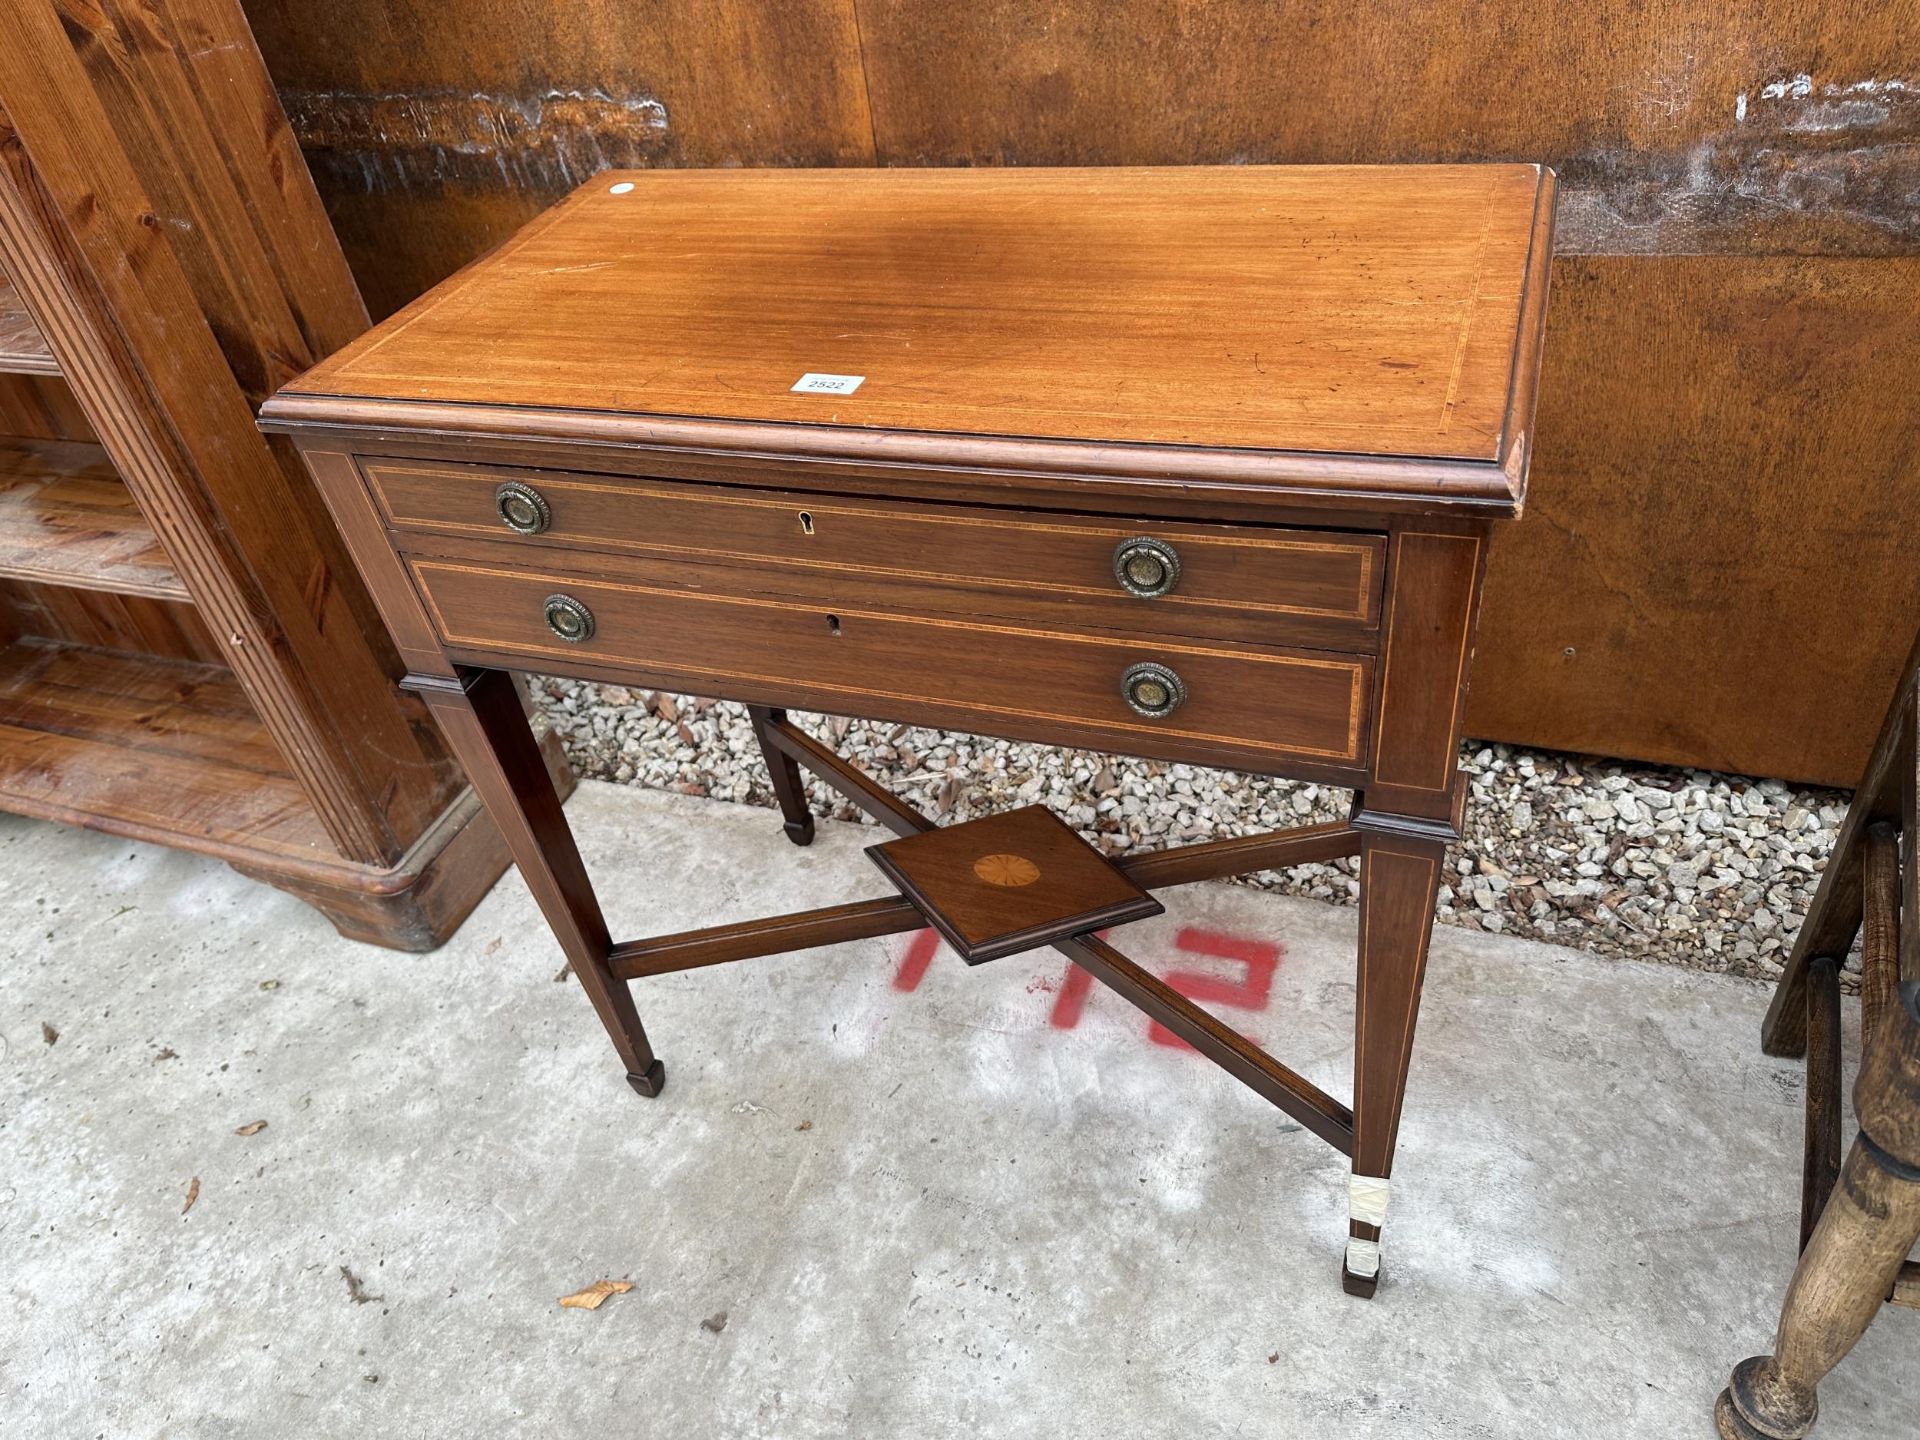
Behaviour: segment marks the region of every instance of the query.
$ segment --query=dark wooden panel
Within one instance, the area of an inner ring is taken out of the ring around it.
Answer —
[[[384,173],[367,178],[412,183],[507,175],[524,187],[564,192],[602,168],[659,160],[691,166],[724,163],[826,163],[871,159],[871,139],[852,0],[658,0],[641,7],[619,0],[471,0],[454,6],[427,0],[344,0],[322,7],[291,0],[249,0],[245,6],[264,57],[299,129],[329,148],[328,135]]]
[[[1920,261],[1779,258],[1565,259],[1556,268],[1527,518],[1495,535],[1468,724],[1475,736],[1849,786],[1857,783],[1920,612],[1920,577],[1911,542],[1920,522],[1920,330],[1913,322]]]
[[[301,0],[248,0],[246,9],[299,139],[373,308],[383,314],[507,236],[546,205],[601,169],[626,166],[817,165],[871,163],[874,155],[853,0],[669,0],[638,7],[620,0],[468,0],[458,4],[349,0],[319,7]]]
[[[397,310],[464,265],[504,242],[549,205],[554,197],[548,191],[522,189],[503,180],[496,187],[463,191],[444,185],[422,190],[394,188],[367,190],[344,185],[321,170],[316,180],[331,181],[323,192],[333,226],[373,317],[377,320]]]
[[[650,5],[641,17],[616,1],[507,0],[451,5],[249,0],[247,8],[310,164],[376,314],[387,312],[509,234],[571,185],[602,168],[626,165],[1365,162],[1501,159],[1549,161],[1563,176],[1562,251],[1577,253],[1911,253],[1920,242],[1920,219],[1906,199],[1920,180],[1920,92],[1911,73],[1915,6],[1810,3],[1544,6],[1513,0],[1472,7],[1251,0],[983,0],[800,0]]]
[[[878,155],[887,164],[1069,164],[1544,160],[1562,171],[1562,249],[1606,253],[1781,248],[1893,254],[1920,247],[1920,218],[1908,200],[1920,172],[1920,93],[1912,88],[1914,4],[1823,4],[1792,0],[1722,6],[1610,0],[1575,6],[1504,0],[1464,7],[1427,0],[1401,4],[1254,0],[971,0],[863,0],[860,12]]]

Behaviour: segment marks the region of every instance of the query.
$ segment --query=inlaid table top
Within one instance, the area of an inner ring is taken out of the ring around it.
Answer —
[[[1537,308],[1543,303],[1551,179],[1538,165],[1473,166],[614,172],[599,177],[501,247],[297,381],[269,409],[276,418],[420,422],[429,406],[470,407],[467,422],[515,434],[672,438],[693,432],[826,456],[906,455],[1047,468],[1111,468],[1126,447],[1166,447],[1160,466],[1198,474],[1194,452],[1210,451],[1217,473],[1244,480],[1473,499],[1493,513],[1517,511],[1522,492]],[[380,402],[343,413],[342,400]]]

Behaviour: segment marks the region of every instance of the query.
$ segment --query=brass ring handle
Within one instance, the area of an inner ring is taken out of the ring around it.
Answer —
[[[544,603],[544,614],[547,626],[562,641],[574,644],[582,643],[592,637],[595,630],[594,618],[586,605],[570,596],[558,594],[548,597]]]
[[[1115,577],[1124,589],[1138,598],[1155,598],[1173,591],[1180,577],[1182,564],[1172,544],[1152,537],[1133,537],[1120,542],[1113,553],[1112,566]]]
[[[522,534],[538,534],[548,529],[551,522],[550,508],[544,497],[530,485],[515,480],[499,484],[495,492],[496,509],[502,521],[511,529]]]
[[[1154,662],[1141,662],[1128,667],[1121,679],[1121,693],[1129,707],[1139,714],[1149,718],[1163,718],[1181,706],[1188,697],[1184,683],[1170,667]]]

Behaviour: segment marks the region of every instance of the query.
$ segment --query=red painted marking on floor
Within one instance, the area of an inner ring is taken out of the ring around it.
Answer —
[[[1283,953],[1280,946],[1270,943],[1186,926],[1176,935],[1175,948],[1186,953],[1234,961],[1246,966],[1245,978],[1237,982],[1210,973],[1191,971],[1169,971],[1165,976],[1166,984],[1187,998],[1246,1010],[1264,1010],[1268,1006],[1273,976]],[[1147,1037],[1157,1044],[1191,1051],[1192,1047],[1157,1022],[1151,1022]]]
[[[1093,984],[1093,975],[1070,962],[1066,974],[1059,988],[1048,1022],[1055,1029],[1073,1029],[1079,1022]]]
[[[1235,962],[1246,968],[1243,977],[1235,981],[1210,972],[1174,969],[1164,976],[1168,985],[1191,1000],[1246,1010],[1264,1010],[1269,1006],[1272,980],[1284,953],[1282,945],[1195,927],[1183,927],[1175,936],[1175,949],[1185,954]],[[1079,1024],[1095,984],[1091,973],[1071,962],[1058,983],[1041,974],[1025,986],[1027,993],[1052,993],[1054,998],[1047,1023],[1056,1030],[1072,1030]],[[942,944],[938,933],[929,928],[914,933],[890,984],[897,991],[911,993],[921,984]],[[1157,1022],[1150,1022],[1147,1038],[1155,1044],[1188,1050],[1192,1048]]]
[[[915,934],[892,981],[892,986],[896,991],[913,992],[922,981],[940,945],[940,936],[929,927]]]

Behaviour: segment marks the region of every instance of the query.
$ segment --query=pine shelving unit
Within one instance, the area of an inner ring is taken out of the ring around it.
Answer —
[[[328,843],[257,715],[191,612],[192,596],[102,445],[93,440],[0,434],[0,597],[6,601],[6,645],[0,649],[0,806],[21,814],[84,825],[245,861],[268,849],[301,860],[325,855]],[[0,276],[0,377],[59,377],[59,365],[13,285]],[[71,406],[34,404],[34,390],[17,391],[9,411],[53,419]]]
[[[316,905],[345,934],[398,948],[429,949],[449,934],[505,868],[509,857],[422,707],[396,687],[402,668],[323,508],[292,452],[256,431],[253,412],[273,388],[364,330],[368,319],[236,0],[101,0],[85,8],[44,0],[14,0],[0,9],[0,809],[209,854]]]

